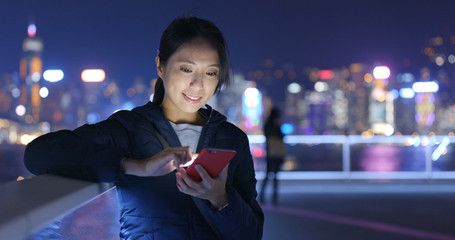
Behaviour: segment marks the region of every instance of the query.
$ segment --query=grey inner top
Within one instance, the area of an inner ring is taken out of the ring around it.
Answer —
[[[196,152],[199,139],[202,130],[202,126],[200,126],[189,124],[175,124],[171,122],[170,123],[177,135],[179,139],[182,146],[189,146],[192,152]]]

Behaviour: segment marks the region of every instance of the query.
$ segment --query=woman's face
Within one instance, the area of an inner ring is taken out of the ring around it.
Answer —
[[[170,57],[165,65],[161,65],[158,57],[156,58],[158,74],[164,82],[165,93],[162,105],[168,119],[174,122],[193,120],[197,115],[197,111],[211,98],[214,93],[219,80],[220,64],[217,50],[206,40],[202,38],[197,38],[180,46],[176,52]]]

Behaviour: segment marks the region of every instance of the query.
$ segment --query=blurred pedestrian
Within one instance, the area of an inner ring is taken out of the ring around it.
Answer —
[[[264,127],[264,133],[266,140],[266,171],[259,196],[259,200],[262,204],[264,201],[265,188],[269,179],[269,174],[273,172],[273,188],[272,203],[277,205],[278,197],[278,181],[277,174],[280,170],[284,161],[284,158],[286,154],[286,147],[283,141],[284,135],[281,130],[281,126],[280,111],[276,108],[272,108],[268,118],[265,122]]]

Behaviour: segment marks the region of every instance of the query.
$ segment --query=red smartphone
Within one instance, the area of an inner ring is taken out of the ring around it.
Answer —
[[[212,178],[217,177],[224,168],[236,154],[235,150],[220,149],[212,148],[205,148],[201,150],[198,156],[191,165],[187,168],[186,172],[193,180],[198,182],[202,181],[200,176],[195,167],[196,164],[200,164],[208,173]]]

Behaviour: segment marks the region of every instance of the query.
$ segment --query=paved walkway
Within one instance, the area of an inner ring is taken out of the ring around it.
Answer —
[[[349,181],[310,181],[306,180],[294,181],[280,181],[280,192],[278,205],[271,205],[266,202],[262,205],[265,215],[264,240],[285,240],[289,239],[332,240],[346,239],[353,240],[403,240],[418,239],[455,240],[455,181],[437,182],[395,182],[391,183],[381,182]],[[102,196],[58,221],[53,226],[60,231],[58,239],[72,240],[85,239],[118,239],[118,222],[116,192],[110,191]],[[55,239],[48,235],[46,239]],[[39,237],[29,239],[44,239]],[[54,231],[47,231],[48,234]]]
[[[264,240],[311,239],[319,240],[344,239],[398,239],[402,240],[413,239],[455,239],[455,182],[396,182],[392,183],[338,182],[287,181],[280,184],[281,190],[278,205],[262,204],[266,219],[264,229]]]

